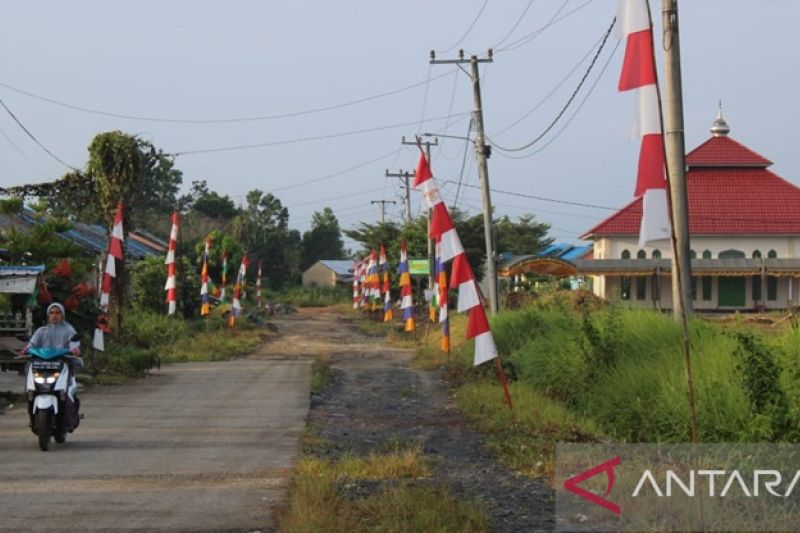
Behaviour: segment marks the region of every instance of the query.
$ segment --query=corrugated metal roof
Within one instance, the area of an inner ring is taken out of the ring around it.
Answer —
[[[107,250],[109,231],[103,226],[78,222],[69,230],[57,234],[62,238],[73,242],[85,250],[93,254],[101,254]],[[160,251],[132,239],[126,239],[126,256],[130,259],[141,259],[145,257],[163,255]],[[27,229],[34,225],[39,224],[44,220],[36,215],[31,209],[25,208],[17,218],[19,222],[14,223],[20,226],[19,221]]]
[[[18,266],[14,265],[2,266],[0,264],[0,277],[19,276],[32,276],[37,275],[43,272],[45,268],[44,265],[24,266]]]
[[[338,275],[343,276],[352,276],[353,272],[353,268],[354,262],[351,260],[320,260],[318,261],[327,267]]]

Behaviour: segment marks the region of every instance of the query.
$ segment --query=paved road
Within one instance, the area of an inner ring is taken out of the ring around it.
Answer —
[[[39,452],[35,436],[28,429],[24,406],[17,406],[0,415],[0,530],[96,531],[114,529],[192,531],[252,531],[272,526],[271,505],[285,496],[291,466],[297,455],[309,402],[310,363],[308,359],[277,360],[254,357],[237,361],[175,365],[156,372],[154,377],[82,396],[86,418],[64,446],[53,444],[50,452]]]

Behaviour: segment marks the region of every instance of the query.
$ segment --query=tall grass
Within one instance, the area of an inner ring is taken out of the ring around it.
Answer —
[[[610,307],[581,314],[565,306],[534,304],[519,310],[503,312],[492,321],[492,328],[501,355],[512,364],[520,383],[568,407],[578,416],[594,419],[602,432],[614,438],[629,441],[677,442],[690,440],[689,413],[681,331],[671,317],[647,310],[626,310]],[[723,328],[698,319],[691,322],[691,350],[699,435],[706,442],[733,441],[773,441],[794,438],[800,408],[800,332],[791,330],[773,339],[767,339],[757,332],[744,330],[743,326]]]

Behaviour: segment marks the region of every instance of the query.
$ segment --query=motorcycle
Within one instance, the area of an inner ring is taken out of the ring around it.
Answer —
[[[80,421],[79,408],[79,401],[77,397],[77,383],[74,373],[70,367],[70,348],[37,348],[29,347],[27,353],[31,358],[28,366],[26,388],[31,431],[38,437],[39,448],[43,451],[49,451],[51,436],[57,443],[62,444],[66,441],[67,433],[72,433],[78,426]]]

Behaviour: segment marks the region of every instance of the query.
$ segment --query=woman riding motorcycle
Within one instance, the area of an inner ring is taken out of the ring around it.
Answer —
[[[64,307],[59,303],[53,303],[48,306],[47,311],[48,324],[37,329],[32,336],[22,353],[28,353],[29,348],[66,348],[70,349],[70,355],[66,357],[68,359],[71,372],[75,373],[83,369],[84,365],[80,350],[80,342],[71,340],[77,337],[76,331],[73,326],[64,320]],[[74,412],[75,420],[78,420],[80,401],[77,396],[77,387],[68,392],[74,404]]]

